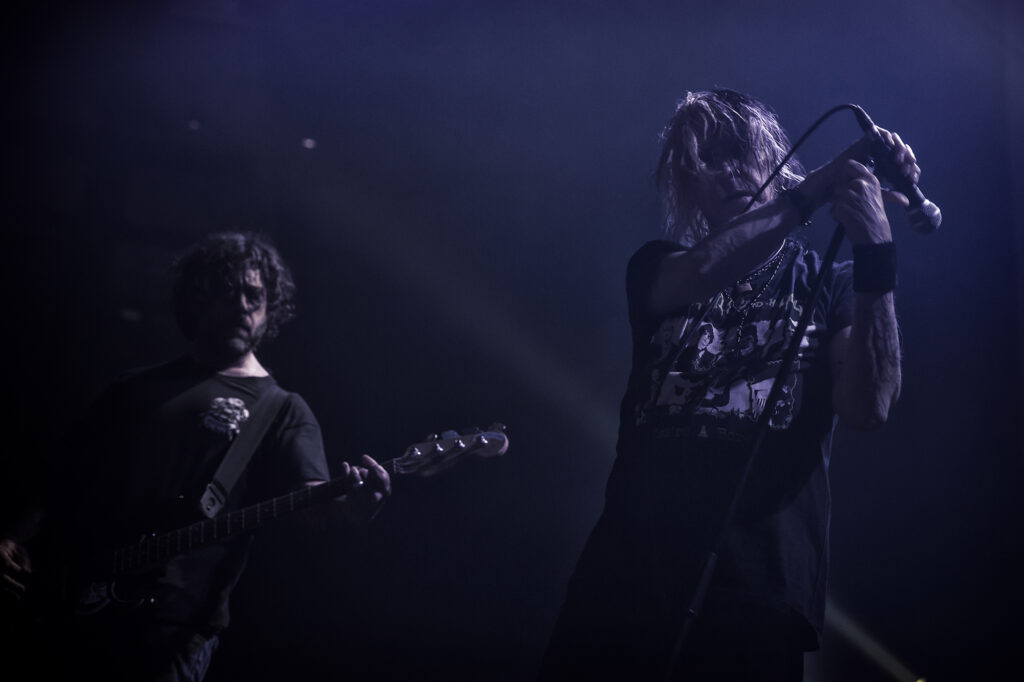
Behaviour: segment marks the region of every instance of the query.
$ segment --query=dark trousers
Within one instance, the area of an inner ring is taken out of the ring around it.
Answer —
[[[798,641],[782,632],[755,639],[738,636],[731,631],[696,627],[670,677],[671,654],[676,633],[672,628],[635,626],[630,628],[573,628],[561,618],[543,660],[539,678],[540,682],[612,682],[641,680],[683,682],[803,682],[804,653]]]
[[[796,641],[782,633],[777,636],[770,635],[756,640],[728,640],[726,633],[715,634],[697,631],[682,657],[674,680],[685,682],[803,682],[803,651]]]

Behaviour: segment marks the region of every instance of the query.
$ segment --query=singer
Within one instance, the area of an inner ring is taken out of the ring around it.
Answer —
[[[835,416],[856,429],[871,430],[883,425],[901,389],[900,346],[894,307],[896,263],[884,201],[907,207],[907,196],[883,188],[866,164],[873,132],[891,146],[891,163],[913,184],[921,173],[911,149],[896,135],[876,127],[830,162],[805,176],[793,157],[760,196],[757,191],[788,152],[790,142],[771,108],[750,96],[727,89],[687,93],[663,131],[656,177],[662,195],[664,239],[645,244],[630,258],[625,278],[634,349],[632,367],[621,409],[617,456],[605,490],[605,507],[577,563],[541,667],[541,680],[665,680],[684,616],[729,507],[760,416],[767,411],[767,431],[731,524],[726,527],[711,583],[672,674],[676,680],[802,681],[804,652],[820,646],[828,575],[829,459]],[[773,405],[766,400],[823,260],[799,238],[815,211],[827,204],[853,246],[854,261],[837,264],[826,279],[792,371]]]

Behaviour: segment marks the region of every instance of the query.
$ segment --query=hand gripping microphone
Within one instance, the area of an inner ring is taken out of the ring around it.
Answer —
[[[907,211],[909,224],[914,230],[922,234],[930,234],[940,226],[942,218],[939,207],[925,198],[917,185],[904,176],[894,157],[894,149],[879,136],[870,118],[862,108],[856,105],[851,105],[861,129],[871,134],[872,139],[870,153],[875,163],[875,173],[886,180],[898,191],[907,196],[910,202]]]

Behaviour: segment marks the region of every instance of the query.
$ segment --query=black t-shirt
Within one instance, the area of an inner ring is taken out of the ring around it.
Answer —
[[[770,428],[754,466],[736,519],[725,541],[708,599],[708,619],[758,619],[795,624],[810,649],[822,628],[827,572],[830,501],[828,470],[833,419],[828,343],[836,332],[852,323],[851,263],[838,263],[828,278],[780,401],[769,407],[767,397],[810,290],[821,269],[821,258],[789,239],[778,253],[742,280],[708,299],[655,318],[646,314],[646,305],[661,258],[686,248],[668,241],[649,242],[632,257],[627,270],[627,290],[634,345],[631,375],[622,406],[617,459],[607,486],[605,521],[648,528],[664,562],[693,589],[704,558],[713,545],[753,440],[756,421],[764,410],[771,410]]]
[[[218,467],[235,433],[248,426],[252,407],[261,394],[277,384],[272,377],[234,377],[206,372],[186,357],[134,373],[112,385],[101,395],[71,438],[61,478],[71,487],[57,490],[71,539],[84,551],[120,546],[138,539],[139,533],[172,530],[202,518],[197,501]],[[244,567],[249,537],[244,535],[179,554],[149,577],[156,600],[141,622],[154,624],[153,638],[171,639],[179,633],[216,630],[228,624],[228,596]],[[305,400],[290,392],[226,503],[223,513],[303,486],[306,482],[329,480],[320,427]]]

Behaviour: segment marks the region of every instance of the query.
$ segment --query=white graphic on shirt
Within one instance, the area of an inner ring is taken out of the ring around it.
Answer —
[[[201,414],[203,426],[215,432],[226,435],[230,438],[234,438],[240,431],[241,426],[249,420],[250,414],[244,401],[235,397],[218,397],[211,400],[210,408]]]
[[[650,340],[661,355],[650,370],[652,394],[637,415],[637,424],[644,423],[659,413],[668,416],[688,415],[747,422],[757,420],[768,407],[767,402],[783,351],[796,329],[802,307],[790,296],[758,302],[743,327],[727,321],[731,317],[720,299],[712,303],[712,310],[698,323],[689,315],[664,320]],[[769,426],[774,429],[785,429],[790,425],[798,408],[798,375],[791,372],[770,415]],[[812,348],[811,339],[818,330],[811,323],[799,343],[798,364]]]

